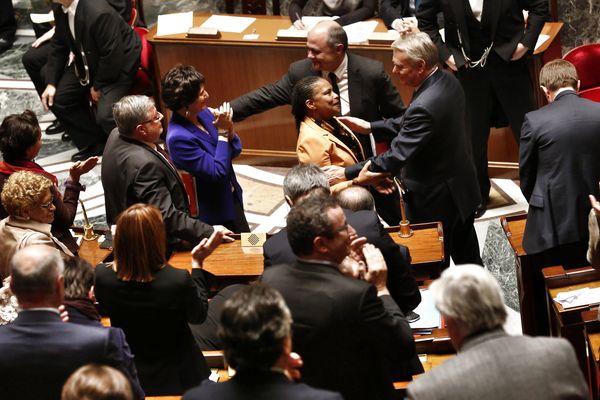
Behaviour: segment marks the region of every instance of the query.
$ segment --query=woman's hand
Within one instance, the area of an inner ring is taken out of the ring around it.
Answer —
[[[71,166],[69,171],[70,175],[70,180],[76,183],[80,181],[80,176],[87,173],[96,166],[100,158],[96,156],[95,157],[91,157],[84,161],[79,161],[75,163]]]
[[[215,118],[213,123],[216,128],[221,131],[227,131],[227,138],[232,139],[234,134],[233,131],[233,110],[229,102],[225,102],[217,109],[213,109],[212,111]]]
[[[192,268],[202,268],[203,261],[211,254],[222,241],[224,235],[222,231],[215,230],[209,238],[202,239],[198,245],[194,247],[191,253],[192,255]]]

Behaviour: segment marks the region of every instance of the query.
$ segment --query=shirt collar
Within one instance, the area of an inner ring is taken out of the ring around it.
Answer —
[[[339,66],[337,67],[335,71],[330,71],[333,72],[336,76],[338,80],[338,81],[342,79],[345,72],[346,72],[348,64],[348,58],[347,54],[345,54],[343,59]],[[324,74],[326,75],[329,73],[327,72]]]
[[[437,72],[438,68],[436,65],[434,68],[427,77],[423,80],[419,86],[415,88],[415,92],[417,92],[422,86],[431,76]]]
[[[61,6],[62,9],[64,13],[70,12],[71,13],[74,15],[75,15],[76,10],[79,0],[73,0],[73,2],[67,7]]]

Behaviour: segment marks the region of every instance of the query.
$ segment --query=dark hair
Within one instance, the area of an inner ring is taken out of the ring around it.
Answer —
[[[63,275],[65,292],[64,296],[66,300],[87,298],[88,294],[95,282],[95,277],[94,268],[84,259],[77,257],[69,257],[65,262],[65,266]]]
[[[162,81],[162,99],[169,109],[176,111],[193,103],[198,97],[201,88],[205,82],[205,77],[192,66],[186,66],[179,64],[167,72]]]
[[[280,293],[274,289],[259,283],[239,290],[229,299],[225,303],[221,313],[219,335],[223,345],[225,357],[230,365],[237,370],[269,370],[275,363],[282,353],[284,342],[291,333],[291,315]]]
[[[291,99],[292,113],[295,119],[297,129],[299,129],[301,122],[305,119],[307,112],[306,101],[313,98],[314,87],[317,82],[324,79],[318,76],[308,76],[298,81],[294,86],[292,90]]]
[[[153,280],[153,272],[158,271],[165,263],[166,242],[165,227],[160,211],[152,205],[139,203],[131,206],[121,213],[117,219],[113,245],[114,262],[116,266],[117,277],[124,281],[148,282]]]
[[[132,400],[133,396],[131,386],[128,380],[123,373],[116,369],[105,365],[89,364],[83,366],[78,369],[68,378],[63,387],[61,396],[61,400]]]
[[[25,110],[22,114],[12,114],[5,117],[0,127],[0,151],[5,161],[10,162],[25,160],[26,156],[26,151],[38,141],[41,133],[37,117],[33,111],[29,110]]]
[[[332,224],[327,214],[329,209],[335,208],[339,206],[335,199],[330,196],[312,196],[301,202],[290,211],[286,219],[287,223],[288,239],[290,245],[295,255],[300,256],[306,256],[311,254],[313,250],[313,241],[318,236],[323,236],[329,238],[334,236]]]

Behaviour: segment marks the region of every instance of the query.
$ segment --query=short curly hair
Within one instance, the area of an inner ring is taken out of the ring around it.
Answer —
[[[53,183],[47,178],[42,175],[28,171],[22,171],[11,174],[5,183],[1,193],[1,201],[8,214],[12,216],[23,216],[23,211],[31,209],[39,204],[45,192],[53,186]]]
[[[168,71],[162,81],[162,99],[169,109],[176,111],[193,103],[198,97],[200,90],[205,82],[205,77],[192,66],[186,66],[179,64]]]

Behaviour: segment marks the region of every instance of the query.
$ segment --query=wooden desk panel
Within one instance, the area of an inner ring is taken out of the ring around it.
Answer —
[[[413,236],[405,238],[399,236],[400,227],[396,226],[385,228],[396,243],[409,247],[411,256],[411,264],[414,265],[436,263],[441,263],[444,259],[444,244],[443,231],[441,222],[433,222],[429,223],[412,224]]]
[[[111,250],[107,249],[100,249],[98,241],[97,239],[93,241],[82,241],[80,248],[78,253],[80,258],[84,259],[88,262],[94,267],[98,264],[104,261],[105,258],[111,254]]]

